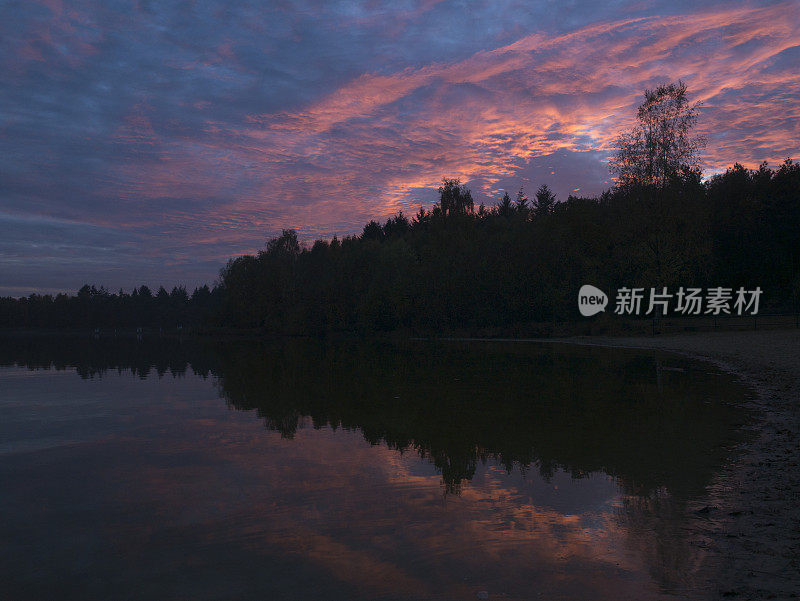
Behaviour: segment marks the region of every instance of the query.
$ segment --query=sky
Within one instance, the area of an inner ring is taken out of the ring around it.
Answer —
[[[594,195],[613,185],[607,164],[616,134],[631,125],[645,89],[682,79],[692,100],[701,102],[697,130],[708,137],[701,164],[707,176],[738,162],[750,167],[800,156],[800,0],[776,2],[622,1],[413,0],[325,2],[294,1],[0,0],[0,296],[76,291],[84,282],[113,289],[212,283],[229,257],[255,252],[283,228],[295,228],[303,241],[358,233],[369,219],[384,220],[401,210],[408,215],[435,202],[441,177],[458,177],[470,187],[476,200],[491,205],[523,186],[530,196],[544,182],[563,200],[570,195]]]

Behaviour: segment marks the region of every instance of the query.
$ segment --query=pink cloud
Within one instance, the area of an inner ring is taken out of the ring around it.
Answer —
[[[504,46],[475,53],[464,60],[411,67],[392,73],[365,73],[301,110],[248,115],[239,125],[210,120],[195,139],[163,139],[159,160],[130,162],[113,175],[122,196],[145,198],[212,196],[228,200],[190,215],[178,212],[167,220],[188,220],[199,239],[262,241],[264,232],[292,226],[311,235],[333,231],[347,233],[363,221],[418,206],[417,190],[434,187],[443,175],[482,181],[481,194],[497,196],[499,182],[515,177],[532,160],[562,152],[612,152],[612,141],[620,129],[630,126],[643,89],[682,77],[694,98],[703,102],[699,130],[710,138],[703,165],[710,173],[738,161],[752,167],[764,160],[776,162],[796,152],[800,131],[800,85],[795,66],[781,55],[800,45],[800,23],[792,2],[760,8],[728,8],[675,16],[638,18],[591,25],[564,35],[530,34]],[[569,181],[568,189],[599,192],[603,182]],[[231,47],[223,46],[216,55],[224,57]]]

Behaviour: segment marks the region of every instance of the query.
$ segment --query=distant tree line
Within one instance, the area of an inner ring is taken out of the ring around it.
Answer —
[[[33,294],[22,298],[0,298],[0,327],[11,328],[120,328],[129,329],[144,328],[176,330],[185,326],[197,326],[207,322],[214,316],[222,291],[219,287],[210,288],[206,285],[195,289],[191,295],[182,287],[174,287],[170,293],[161,286],[154,294],[148,287],[143,285],[127,293],[120,289],[118,293],[112,293],[102,287],[98,289],[94,286],[84,285],[74,297],[66,294],[48,295]]]
[[[530,200],[521,188],[513,201],[507,192],[495,207],[475,206],[470,190],[457,179],[443,179],[438,202],[430,209],[421,208],[411,219],[400,213],[381,224],[371,220],[358,235],[301,246],[294,230],[285,230],[260,252],[229,260],[214,288],[202,287],[190,296],[182,289],[113,294],[85,286],[76,297],[33,295],[25,299],[0,299],[0,326],[174,326],[178,323],[256,329],[279,334],[317,334],[334,331],[389,331],[399,329],[420,332],[504,330],[524,324],[578,319],[576,297],[579,287],[588,282],[612,293],[622,287],[759,287],[763,290],[762,307],[793,312],[800,308],[800,166],[788,159],[775,170],[765,163],[755,170],[738,165],[703,181],[696,156],[705,141],[691,134],[698,107],[687,102],[685,85],[679,82],[647,91],[635,127],[619,136],[611,167],[618,185],[595,198],[571,196],[559,203],[547,185],[541,185]]]

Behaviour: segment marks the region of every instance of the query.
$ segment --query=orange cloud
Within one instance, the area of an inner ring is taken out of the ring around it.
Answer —
[[[443,175],[479,182],[480,192],[494,198],[502,185],[518,177],[533,159],[563,153],[598,152],[608,157],[618,131],[631,125],[643,89],[682,77],[694,98],[703,102],[699,128],[710,139],[703,164],[707,172],[718,171],[737,161],[753,167],[764,159],[775,163],[796,152],[800,132],[800,80],[796,75],[796,58],[800,40],[800,22],[793,2],[758,8],[733,7],[665,17],[656,16],[595,24],[564,35],[529,34],[510,44],[478,52],[464,60],[406,68],[394,73],[365,73],[301,110],[249,115],[237,128],[226,122],[208,122],[200,139],[163,141],[161,154],[150,161],[132,163],[116,174],[126,195],[147,198],[208,194],[225,201],[192,215],[177,212],[173,219],[188,220],[189,229],[216,240],[241,241],[246,232],[264,232],[292,226],[309,235],[330,232],[348,233],[369,218],[386,216],[399,210],[412,211],[420,204],[419,189],[433,189]],[[599,193],[604,181],[589,182],[559,166],[565,189]]]

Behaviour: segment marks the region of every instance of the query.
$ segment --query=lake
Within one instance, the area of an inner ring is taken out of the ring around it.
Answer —
[[[309,341],[271,342],[58,338],[3,338],[0,347],[0,597],[11,599],[364,599],[671,599],[696,596],[707,568],[707,551],[690,536],[691,507],[736,452],[750,418],[739,405],[750,392],[709,365],[655,352],[533,343]]]

